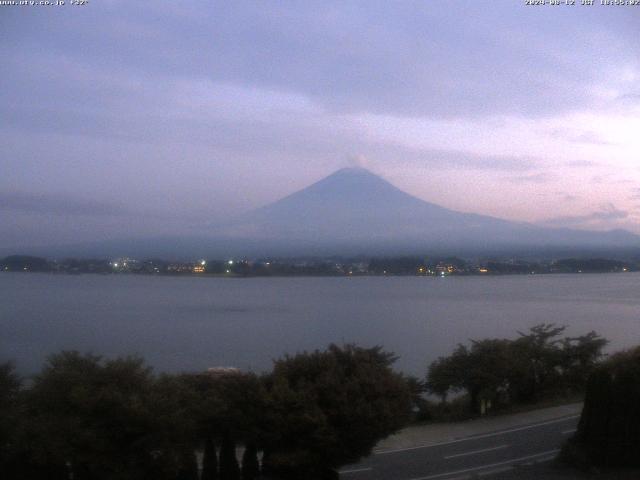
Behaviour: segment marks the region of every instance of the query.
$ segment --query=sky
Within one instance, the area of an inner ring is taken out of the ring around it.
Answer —
[[[386,1],[338,2],[148,1],[91,0],[85,5],[18,6],[0,5],[0,224],[0,246],[59,244],[137,236],[200,232],[202,225],[216,223],[276,200],[346,166],[363,166],[417,197],[453,209],[545,225],[599,230],[621,228],[640,233],[640,6],[558,6],[525,6],[525,1]]]

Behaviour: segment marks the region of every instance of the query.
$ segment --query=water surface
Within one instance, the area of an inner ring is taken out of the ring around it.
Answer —
[[[332,342],[353,342],[365,346],[382,345],[400,356],[396,367],[409,373],[423,375],[429,361],[449,353],[458,342],[488,337],[515,337],[519,331],[544,321],[567,325],[571,336],[594,330],[611,340],[610,350],[640,344],[640,274],[547,275],[531,276],[475,277],[250,278],[242,279],[123,275],[67,275],[0,273],[0,360],[14,359],[22,373],[37,372],[47,355],[65,349],[73,349],[111,356],[138,353],[159,371],[201,370],[213,366],[235,366],[256,371],[268,370],[272,359],[287,353],[325,347]]]

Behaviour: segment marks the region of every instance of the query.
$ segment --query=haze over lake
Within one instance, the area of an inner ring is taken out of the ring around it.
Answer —
[[[332,342],[353,342],[365,346],[380,344],[401,356],[396,366],[405,372],[422,376],[428,362],[451,351],[457,343],[473,338],[517,336],[517,332],[544,321],[567,325],[570,336],[594,330],[610,340],[609,352],[640,342],[640,273],[616,274],[433,278],[429,277],[276,278],[231,279],[121,275],[89,275],[75,276],[0,273],[0,360],[14,359],[21,373],[37,372],[47,355],[68,348],[111,356],[140,353],[157,371],[201,370],[214,366],[232,366],[257,371],[268,370],[274,357],[307,349],[323,348]]]

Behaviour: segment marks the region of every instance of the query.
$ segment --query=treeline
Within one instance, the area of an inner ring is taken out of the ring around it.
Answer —
[[[369,454],[377,442],[416,418],[441,421],[462,405],[466,417],[526,404],[583,393],[588,382],[585,409],[573,449],[604,464],[629,463],[640,457],[640,350],[618,355],[603,363],[599,361],[607,341],[593,332],[577,337],[563,337],[564,327],[541,323],[515,339],[486,339],[459,346],[450,355],[431,362],[425,381],[401,375],[391,369],[396,357],[380,348],[332,345],[326,350],[287,356],[275,361],[271,372],[261,375],[230,369],[212,369],[201,373],[155,374],[138,356],[110,359],[67,351],[50,357],[39,374],[26,380],[19,378],[10,364],[0,365],[0,469],[3,479],[52,480],[154,479],[159,480],[337,479],[336,469]],[[441,397],[438,404],[423,397],[424,392]],[[622,445],[627,453],[615,453]]]
[[[607,273],[640,271],[640,264],[636,261],[624,261],[605,259],[562,259],[547,263],[540,262],[486,260],[473,263],[457,257],[410,257],[342,258],[257,260],[239,259],[234,260],[202,259],[191,262],[171,262],[161,259],[150,259],[140,260],[124,258],[114,260],[104,259],[83,259],[71,258],[53,261],[40,257],[14,255],[0,259],[0,271],[21,272],[94,273],[179,274],[205,274],[221,276],[257,277],[272,276],[338,276],[379,275],[423,276],[474,275],[550,274],[557,273]]]
[[[584,407],[576,434],[563,448],[562,459],[580,467],[640,467],[640,346],[633,349],[615,354],[596,368],[589,380],[586,391]]]
[[[560,337],[566,328],[550,324],[541,324],[531,328],[528,333],[519,333],[519,339],[487,339],[473,342],[469,345],[459,345],[451,355],[437,359],[428,368],[426,387],[428,392],[441,398],[440,414],[453,406],[446,403],[450,394],[459,395],[453,403],[464,403],[467,412],[472,415],[485,413],[489,410],[534,403],[557,397],[566,397],[583,392],[588,378],[594,372],[607,341],[593,332],[577,337]]]
[[[412,394],[406,378],[391,369],[395,356],[378,347],[367,349],[349,345],[342,347],[331,345],[327,350],[288,356],[275,361],[272,372],[261,376],[225,369],[217,369],[197,374],[155,375],[142,359],[133,357],[106,360],[96,356],[65,352],[52,356],[39,374],[26,383],[19,379],[9,363],[0,367],[0,469],[4,480],[69,480],[146,479],[163,480],[249,480],[258,478],[305,479],[337,478],[336,468],[367,455],[378,441],[401,428],[410,417]]]

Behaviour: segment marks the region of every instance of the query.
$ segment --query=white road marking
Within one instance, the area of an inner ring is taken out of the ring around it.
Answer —
[[[418,477],[410,480],[429,480],[454,475],[487,469],[522,461],[540,457],[554,455],[560,451],[559,449],[555,449],[537,454],[516,458],[501,462],[469,468],[455,471],[442,473],[423,477]]]
[[[447,456],[443,457],[446,459],[450,459],[482,453],[506,448],[510,445],[503,445],[495,447],[478,450]]]
[[[565,430],[561,432],[562,435],[566,435],[574,433],[578,430],[576,429],[572,429],[568,430]]]
[[[428,444],[412,447],[380,451],[375,451],[373,455],[382,455],[401,452],[434,447],[439,446],[452,444],[497,436],[509,433],[531,429],[556,423],[560,423],[580,417],[580,415],[571,415],[573,416],[564,417],[560,419],[553,420],[541,423],[534,424],[491,433],[468,437],[460,439],[454,440],[431,444]]]
[[[509,465],[511,466],[504,466],[493,469],[479,473],[476,475],[479,477],[483,477],[491,475],[494,475],[508,471],[512,470],[516,467]]]
[[[348,474],[361,472],[370,471],[373,469],[370,467],[366,467],[368,468],[353,469],[349,470],[342,470],[338,472],[341,474]]]

